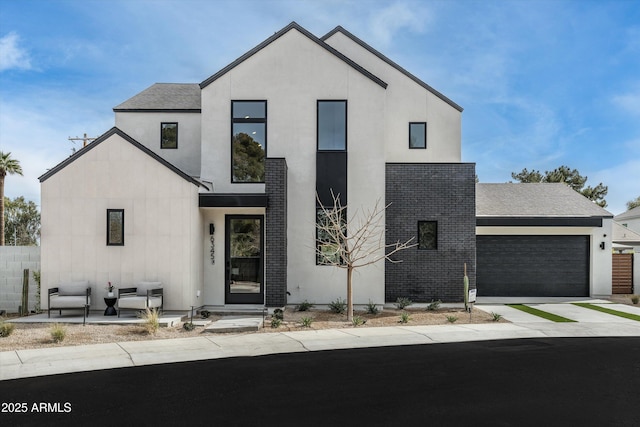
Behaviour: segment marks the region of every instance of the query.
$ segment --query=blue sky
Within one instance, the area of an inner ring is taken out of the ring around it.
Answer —
[[[24,196],[39,203],[39,184],[37,177],[70,155],[74,145],[66,138],[83,135],[98,136],[114,126],[113,107],[156,82],[201,82],[293,20],[320,37],[337,25],[341,25],[465,108],[463,116],[463,161],[476,163],[480,182],[509,182],[512,172],[525,168],[546,171],[565,164],[580,171],[592,186],[602,182],[609,187],[608,210],[615,214],[625,211],[625,202],[640,195],[640,2],[633,0],[515,1],[422,1],[324,0],[320,1],[88,0],[0,0],[0,148],[22,162],[24,177],[8,176],[5,190],[8,197]]]

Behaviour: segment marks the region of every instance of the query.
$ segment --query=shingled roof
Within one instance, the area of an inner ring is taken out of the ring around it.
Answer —
[[[615,216],[615,220],[623,220],[640,218],[640,206],[638,206],[625,212],[621,214]]]
[[[201,92],[199,84],[183,83],[156,83],[112,109],[116,112],[145,112],[166,111],[197,112],[201,112]]]
[[[563,217],[582,218],[613,218],[612,214],[594,203],[565,184],[561,183],[508,183],[486,184],[476,184],[476,217],[525,217],[538,218],[542,217],[557,218]]]

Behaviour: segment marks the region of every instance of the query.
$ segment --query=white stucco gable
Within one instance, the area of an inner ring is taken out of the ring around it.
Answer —
[[[461,115],[463,108],[432,87],[427,84],[339,25],[333,30],[321,38],[324,42],[373,73],[388,83],[386,94],[386,109],[392,113],[385,117],[386,162],[461,162]],[[427,122],[427,149],[406,151],[409,129],[408,122]]]
[[[192,304],[201,280],[201,249],[199,243],[202,228],[198,204],[198,182],[154,154],[117,128],[113,128],[98,139],[40,177],[42,201],[42,229],[41,233],[43,308],[47,304],[46,290],[66,280],[88,280],[92,288],[92,309],[104,307],[103,298],[106,284],[110,281],[118,288],[134,286],[138,281],[157,280],[163,283],[165,291],[165,309],[183,308]],[[124,246],[107,246],[107,209],[124,209]]]

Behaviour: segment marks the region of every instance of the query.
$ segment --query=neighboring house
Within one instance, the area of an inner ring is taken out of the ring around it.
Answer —
[[[499,204],[478,186],[478,220],[476,216],[475,164],[461,162],[461,107],[339,26],[319,39],[294,22],[199,84],[155,84],[114,108],[116,126],[40,177],[42,188],[42,292],[64,280],[89,280],[94,290],[94,308],[103,307],[100,295],[109,281],[125,288],[145,279],[164,283],[165,309],[241,304],[274,307],[305,301],[323,305],[346,295],[346,270],[321,264],[316,252],[316,221],[321,219],[320,205],[331,205],[331,189],[339,195],[350,219],[379,201],[386,204],[384,239],[388,244],[414,238],[417,246],[396,254],[401,263],[383,262],[359,269],[354,278],[355,304],[392,302],[403,296],[417,302],[462,301],[464,264],[468,269],[471,289],[476,285],[476,229],[478,233],[478,258],[485,261],[486,236],[508,235],[514,242],[497,241],[499,254],[528,247],[529,235],[544,234],[543,242],[534,242],[533,247],[545,252],[560,242],[566,250],[580,249],[583,257],[570,263],[580,277],[569,285],[527,280],[521,293],[531,295],[610,295],[611,258],[610,253],[611,215],[564,186],[537,187],[525,185],[497,187],[524,194],[528,188],[560,194],[572,203],[546,207],[545,194],[539,194],[542,205],[528,205],[529,196],[520,197],[511,210]],[[493,292],[513,292],[493,280],[487,263],[478,263],[478,273],[492,279],[484,281]],[[544,270],[555,276],[559,271],[547,256]],[[530,218],[531,222],[501,222],[515,215]],[[567,238],[550,241],[545,237],[559,235]],[[529,269],[524,261],[513,267]]]
[[[605,296],[611,294],[611,264],[612,214],[592,202],[566,185],[558,183],[524,184],[477,184],[477,287],[479,296]]]
[[[614,217],[614,251],[614,262],[616,263],[614,273],[619,276],[627,276],[630,274],[632,278],[629,292],[624,293],[638,292],[638,284],[640,284],[640,243],[640,206],[625,212]],[[618,278],[614,277],[614,293],[616,282],[625,282],[625,277]],[[629,263],[631,271],[629,274]]]

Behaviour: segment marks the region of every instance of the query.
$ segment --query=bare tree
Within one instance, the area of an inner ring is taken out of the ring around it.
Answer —
[[[333,207],[327,207],[323,206],[317,194],[316,197],[321,211],[316,223],[316,255],[319,264],[331,265],[347,270],[347,315],[350,322],[353,318],[353,298],[352,279],[354,270],[385,260],[395,263],[402,261],[393,259],[392,255],[403,250],[416,246],[416,244],[411,244],[413,237],[403,243],[399,241],[391,244],[385,244],[385,235],[384,212],[389,205],[382,207],[379,199],[375,202],[374,209],[358,211],[348,221],[346,213],[347,206],[342,206],[339,195],[335,195],[332,190]]]

